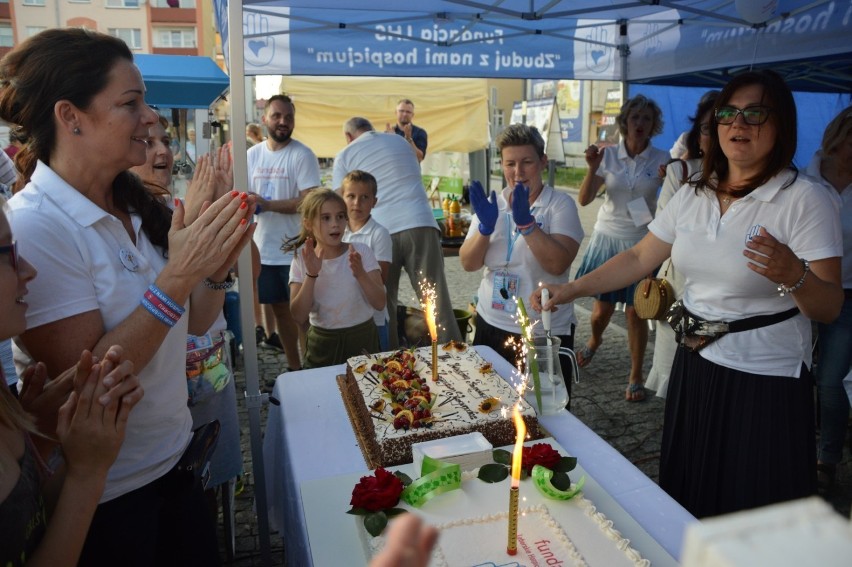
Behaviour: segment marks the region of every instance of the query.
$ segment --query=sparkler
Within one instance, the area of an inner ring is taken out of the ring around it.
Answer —
[[[432,342],[432,381],[438,381],[438,352],[436,314],[436,296],[435,285],[424,279],[420,281],[421,301],[421,305],[424,312],[427,326]]]
[[[512,555],[517,555],[518,502],[522,460],[523,444],[526,434],[526,426],[521,416],[519,409],[519,404],[516,404],[513,410],[513,419],[516,430],[516,437],[512,460],[510,496],[509,505],[508,532],[507,554]]]

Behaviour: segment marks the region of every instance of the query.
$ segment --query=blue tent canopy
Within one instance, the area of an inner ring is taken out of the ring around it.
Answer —
[[[229,77],[210,58],[197,56],[138,54],[133,58],[141,72],[147,89],[145,98],[148,104],[170,108],[207,108],[229,88]]]

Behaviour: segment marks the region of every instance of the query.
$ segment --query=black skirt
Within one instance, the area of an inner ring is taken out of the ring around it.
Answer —
[[[813,495],[817,488],[812,376],[804,364],[799,378],[758,375],[734,370],[709,362],[698,354],[679,348],[674,361],[666,404],[660,470],[660,486],[696,517],[713,516]]]

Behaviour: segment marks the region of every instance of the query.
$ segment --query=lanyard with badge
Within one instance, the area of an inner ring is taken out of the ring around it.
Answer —
[[[513,230],[507,234],[507,243],[506,258],[504,266],[501,270],[497,270],[493,273],[492,298],[492,308],[499,311],[503,311],[514,313],[517,307],[517,295],[519,291],[520,276],[509,271],[508,268],[513,252],[515,244],[521,235],[516,226]],[[514,226],[511,214],[507,212],[506,217],[507,227]],[[535,209],[531,209],[532,214]]]

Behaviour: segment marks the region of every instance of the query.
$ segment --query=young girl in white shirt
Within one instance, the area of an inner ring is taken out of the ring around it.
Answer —
[[[347,244],[342,241],[347,224],[346,204],[341,196],[331,190],[319,189],[308,194],[299,207],[302,223],[300,234],[286,242],[282,249],[297,251],[290,272],[290,309],[297,324],[309,322],[304,367],[310,368],[344,363],[350,357],[364,352],[377,352],[379,348],[378,336],[373,319],[373,310],[384,309],[386,298],[379,266],[373,253],[368,246],[358,243]]]

